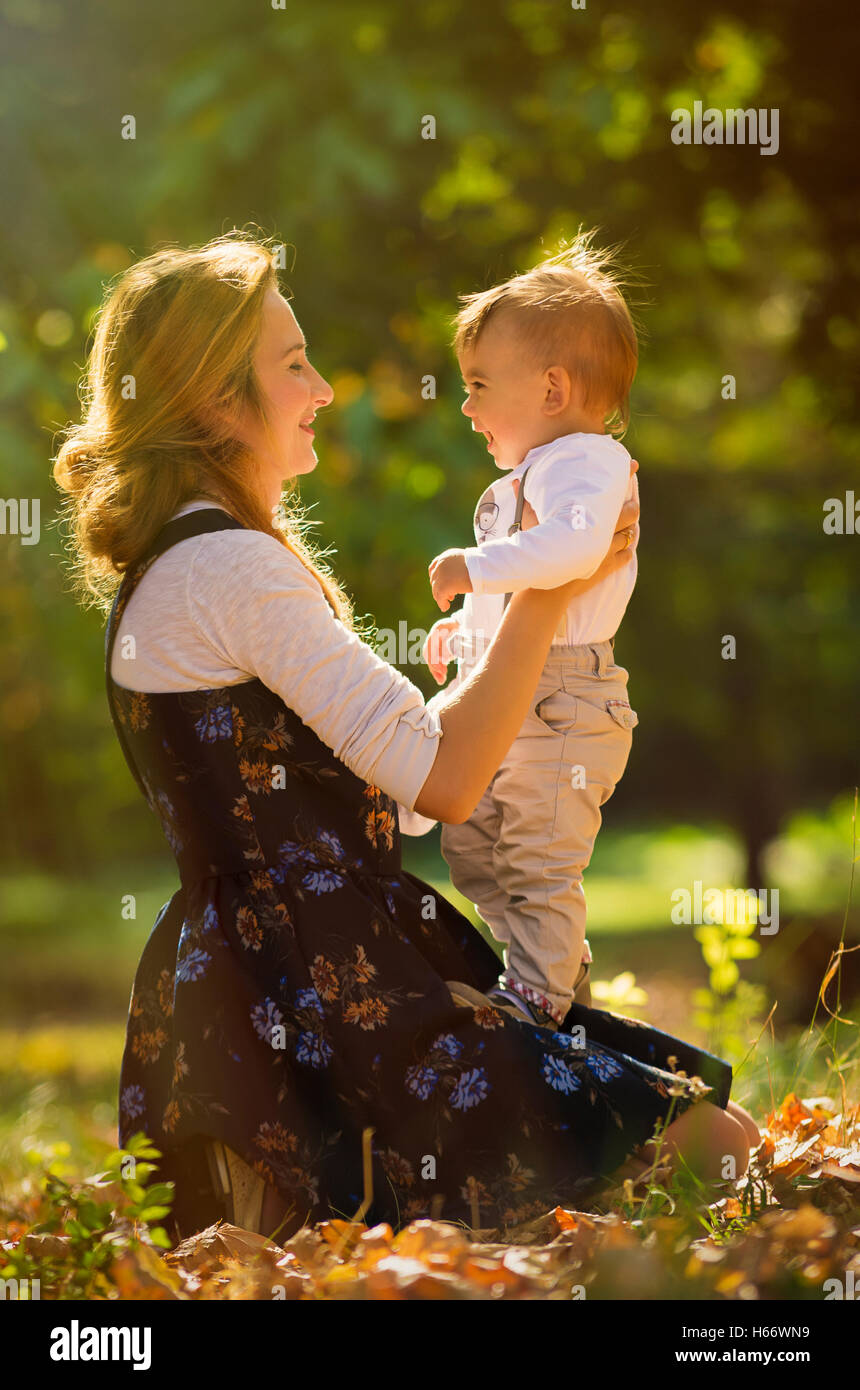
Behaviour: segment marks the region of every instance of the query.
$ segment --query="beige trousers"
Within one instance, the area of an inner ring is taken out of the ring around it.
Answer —
[[[455,887],[474,904],[479,915],[505,949],[505,978],[512,978],[543,995],[562,1014],[569,1009],[584,953],[587,907],[582,882],[601,823],[601,811],[625,770],[638,717],[627,701],[628,671],[615,664],[611,640],[586,646],[553,646],[523,725],[468,822],[442,826],[441,847]]]

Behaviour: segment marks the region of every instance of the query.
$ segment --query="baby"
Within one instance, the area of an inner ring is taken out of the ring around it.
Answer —
[[[549,588],[593,575],[608,549],[623,502],[636,492],[629,453],[609,432],[627,427],[629,393],[639,359],[635,328],[607,258],[596,252],[588,233],[528,272],[480,293],[463,296],[453,340],[468,397],[462,408],[504,475],[489,484],[478,501],[474,517],[475,546],[442,552],[429,567],[433,596],[444,613],[458,593],[466,595],[461,611],[433,625],[424,655],[437,681],[444,682],[449,660],[458,658],[458,673],[438,699],[460,685],[473,670],[500,623],[510,594],[526,587]],[[470,900],[504,950],[505,969],[487,994],[497,1006],[540,1026],[559,1027],[573,1001],[591,1003],[583,880],[601,822],[601,811],[625,770],[638,717],[627,702],[627,670],[614,663],[614,637],[635,586],[636,554],[628,562],[572,600],[559,626],[529,712],[513,743],[467,823],[442,826],[441,846],[454,886]],[[436,823],[401,807],[401,830],[421,834]]]

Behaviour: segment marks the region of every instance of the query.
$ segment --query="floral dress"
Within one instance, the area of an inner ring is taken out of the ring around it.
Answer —
[[[128,763],[176,858],[181,886],[160,911],[138,966],[131,998],[120,1086],[119,1143],[143,1129],[168,1160],[191,1141],[221,1140],[275,1187],[296,1216],[292,1224],[354,1214],[364,1197],[363,1134],[368,1127],[373,1199],[365,1219],[398,1225],[425,1216],[501,1227],[528,1219],[557,1203],[574,1204],[650,1135],[671,1108],[674,1117],[702,1095],[725,1108],[733,1073],[724,1061],[639,1022],[573,1004],[560,1032],[551,1032],[492,1008],[454,1003],[445,981],[461,981],[482,992],[496,980],[501,965],[493,949],[445,897],[402,867],[397,803],[382,790],[361,780],[260,680],[186,692],[139,693],[117,685],[109,671],[120,616],[142,574],[159,555],[184,538],[241,524],[214,507],[168,521],[140,565],[124,576],[105,633],[108,704]]]

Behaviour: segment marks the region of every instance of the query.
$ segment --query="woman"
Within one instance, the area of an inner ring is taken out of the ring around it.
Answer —
[[[176,856],[182,885],[159,915],[135,976],[120,1090],[120,1142],[142,1128],[164,1153],[163,1175],[175,1181],[176,1233],[187,1233],[222,1215],[252,1229],[289,1233],[306,1221],[353,1214],[363,1197],[363,1143],[369,1146],[373,1199],[365,1219],[399,1222],[430,1215],[497,1226],[521,1221],[557,1202],[574,1203],[613,1171],[642,1171],[656,1122],[671,1115],[663,1151],[682,1154],[702,1177],[716,1176],[725,1154],[744,1172],[756,1127],[728,1098],[731,1072],[721,1061],[641,1024],[574,1004],[564,1026],[583,1025],[586,1045],[510,1017],[481,998],[499,970],[496,954],[452,904],[401,867],[397,804],[442,821],[461,822],[470,814],[526,715],[562,609],[587,582],[516,594],[480,666],[449,701],[427,709],[420,691],[357,637],[345,592],[305,541],[296,514],[276,517],[283,483],[315,468],[312,420],[334,393],[309,362],[299,323],[279,290],[268,247],[233,233],[200,249],[160,251],[126,271],[103,307],[89,365],[86,416],[60,449],[54,472],[66,492],[83,590],[106,604],[121,575],[105,635],[108,701],[125,755]],[[639,511],[627,509],[602,570],[622,562]]]

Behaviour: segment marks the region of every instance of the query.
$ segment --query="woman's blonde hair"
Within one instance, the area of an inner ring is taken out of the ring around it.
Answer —
[[[68,497],[59,520],[70,522],[68,544],[75,590],[81,601],[107,610],[124,573],[142,558],[161,529],[181,505],[196,497],[209,498],[249,528],[275,537],[316,577],[337,618],[353,628],[352,604],[315,547],[303,537],[309,523],[293,497],[271,514],[258,487],[259,463],[236,436],[234,426],[247,407],[268,427],[266,408],[253,365],[266,292],[278,288],[274,243],[244,231],[233,231],[200,247],[162,249],[130,266],[109,291],[97,318],[94,340],[82,386],[83,421],[68,427],[54,462],[53,477]]]
[[[484,291],[458,296],[463,306],[453,321],[453,345],[458,355],[475,346],[490,319],[503,312],[529,362],[540,372],[552,365],[564,365],[583,390],[583,407],[602,411],[606,428],[617,435],[623,433],[629,422],[629,394],[638,364],[638,342],[633,319],[622,292],[622,277],[617,268],[615,250],[598,250],[594,244],[595,231],[580,231],[576,237],[561,244],[558,250],[530,270]]]

